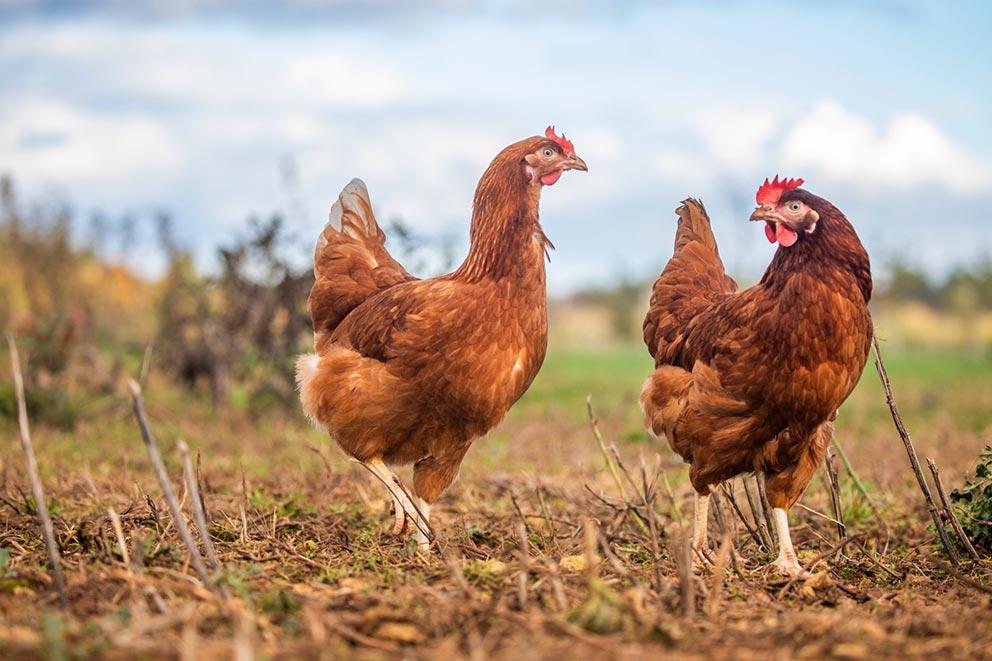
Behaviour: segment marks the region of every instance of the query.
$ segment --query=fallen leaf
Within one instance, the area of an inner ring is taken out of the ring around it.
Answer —
[[[588,565],[585,554],[563,556],[559,562],[560,569],[566,572],[575,572],[584,571]]]
[[[404,643],[417,643],[423,641],[425,638],[424,634],[415,626],[407,623],[393,622],[384,622],[378,626],[373,635],[377,638]]]

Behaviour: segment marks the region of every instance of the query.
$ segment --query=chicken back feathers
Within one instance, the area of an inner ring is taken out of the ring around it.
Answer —
[[[800,189],[789,193],[790,199],[802,199],[820,218],[813,232],[804,234],[793,247],[780,247],[760,283],[741,292],[724,272],[705,211],[700,203],[688,199],[680,209],[675,252],[654,287],[650,308],[644,323],[644,339],[657,366],[640,395],[648,430],[656,436],[665,435],[672,448],[690,464],[690,478],[696,490],[705,495],[711,486],[743,472],[765,471],[771,505],[786,508],[800,496],[823,457],[837,409],[855,387],[867,359],[873,329],[867,305],[872,288],[867,254],[844,215],[828,202]]]

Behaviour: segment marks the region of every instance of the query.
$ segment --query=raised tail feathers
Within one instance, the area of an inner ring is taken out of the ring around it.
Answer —
[[[315,283],[308,300],[318,351],[322,343],[351,311],[369,297],[396,284],[415,279],[385,249],[385,235],[375,219],[368,191],[364,183],[356,177],[344,188],[331,208],[328,221],[318,239],[315,251],[314,264]]]
[[[679,344],[689,321],[707,307],[727,294],[736,291],[737,285],[725,272],[707,214],[701,202],[688,197],[676,211],[679,218],[675,241],[674,254],[653,286],[649,310],[643,325],[644,339],[652,356],[660,363],[664,362],[668,349]]]

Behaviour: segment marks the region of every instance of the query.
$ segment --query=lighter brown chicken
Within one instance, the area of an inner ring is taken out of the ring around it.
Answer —
[[[545,264],[550,244],[538,220],[541,189],[557,182],[564,170],[587,170],[570,141],[548,128],[544,136],[535,136],[510,145],[498,154],[484,173],[475,192],[468,254],[463,264],[451,274],[428,280],[415,279],[387,252],[364,183],[354,179],[341,194],[320,237],[315,254],[315,284],[308,300],[315,334],[315,353],[299,357],[297,375],[304,412],[317,424],[326,429],[346,453],[370,469],[386,486],[394,505],[396,535],[412,528],[420,550],[428,549],[432,535],[429,523],[431,506],[455,478],[462,460],[471,443],[491,430],[524,393],[540,369],[548,345]],[[413,463],[413,494],[409,494],[388,466]]]

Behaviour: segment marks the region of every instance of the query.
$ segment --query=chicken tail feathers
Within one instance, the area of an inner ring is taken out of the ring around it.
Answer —
[[[644,340],[657,364],[668,362],[671,354],[677,351],[690,320],[703,310],[724,296],[737,290],[737,284],[725,272],[708,216],[702,202],[688,197],[676,211],[679,218],[673,255],[653,287],[649,310],[643,324]]]
[[[356,177],[345,187],[331,208],[328,221],[318,239],[314,259],[315,283],[307,300],[315,334],[315,345],[319,350],[338,325],[352,310],[374,294],[400,283],[415,279],[385,249],[385,235],[375,219],[368,191],[364,183]]]

